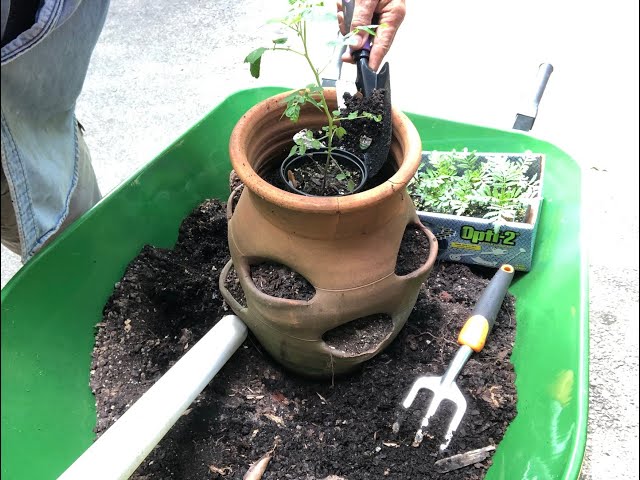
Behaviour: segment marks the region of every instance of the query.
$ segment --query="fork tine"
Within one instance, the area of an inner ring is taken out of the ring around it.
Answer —
[[[396,420],[393,424],[392,431],[397,434],[399,432],[401,423],[404,421],[407,411],[411,406],[420,390],[428,390],[434,392],[434,394],[441,380],[441,377],[431,376],[424,376],[416,379],[408,393],[401,404],[403,408],[402,411],[398,412]]]
[[[440,449],[442,451],[448,447],[454,433],[457,429],[466,411],[467,405],[466,400],[460,391],[458,387],[453,384],[450,392],[451,396],[449,399],[456,405],[456,411],[450,423],[446,434],[444,443],[441,444]]]
[[[434,390],[434,396],[431,401],[428,408],[426,413],[422,420],[420,428],[417,431],[412,446],[416,447],[420,445],[423,439],[424,435],[424,431],[428,428],[429,422],[431,418],[436,412],[443,398],[444,398],[440,389]]]
[[[428,427],[429,421],[431,417],[435,414],[439,406],[443,399],[442,392],[436,391],[430,403],[426,413],[422,420],[421,427],[424,429]]]
[[[400,422],[421,389],[427,389],[433,391],[433,397],[419,428],[416,433],[412,446],[417,447],[423,441],[424,432],[443,399],[449,400],[455,404],[456,410],[452,419],[449,424],[444,443],[440,444],[440,450],[446,450],[466,411],[467,405],[466,401],[454,381],[474,351],[479,352],[483,349],[487,338],[495,322],[498,313],[514,275],[515,271],[513,266],[504,263],[488,284],[459,334],[458,339],[460,346],[442,377],[421,377],[416,380],[402,404],[404,408],[392,426],[392,431],[397,434],[400,429]]]

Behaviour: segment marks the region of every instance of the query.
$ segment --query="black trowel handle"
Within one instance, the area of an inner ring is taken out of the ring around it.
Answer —
[[[491,331],[508,289],[515,273],[515,269],[510,265],[506,264],[501,266],[487,286],[476,304],[471,316],[466,322],[459,334],[458,341],[459,345],[466,345],[478,353],[483,349],[486,339]]]
[[[375,89],[385,89],[388,93],[390,89],[389,67],[387,62],[383,65],[379,72],[372,70],[369,66],[369,61],[372,44],[372,36],[368,35],[365,43],[361,49],[351,52],[352,57],[357,68],[356,86],[361,93],[366,97],[370,97]],[[348,32],[351,31],[351,25],[355,8],[355,0],[342,0],[345,27]],[[390,92],[388,98],[390,103]]]

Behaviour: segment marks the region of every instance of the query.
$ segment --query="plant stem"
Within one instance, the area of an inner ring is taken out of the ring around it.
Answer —
[[[305,56],[305,54],[304,53],[287,47],[288,48],[282,47],[272,47],[271,50],[276,51],[285,51],[293,53],[301,56]]]
[[[320,94],[321,98],[320,102],[328,122],[327,137],[327,158],[324,167],[324,172],[322,186],[322,194],[325,195],[326,182],[332,157],[333,141],[335,130],[335,125],[333,116],[328,107],[322,86],[322,84],[319,73],[313,64],[309,55],[307,44],[307,26],[305,21],[301,30],[300,33],[304,49],[304,56],[313,72],[316,81],[316,85],[321,89]]]

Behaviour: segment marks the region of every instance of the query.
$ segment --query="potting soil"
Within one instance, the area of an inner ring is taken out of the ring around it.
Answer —
[[[135,472],[134,479],[241,479],[251,464],[273,449],[273,455],[263,479],[348,479],[413,478],[482,479],[492,458],[442,475],[434,467],[435,460],[499,443],[516,412],[515,374],[509,359],[515,335],[514,299],[508,294],[484,351],[473,355],[456,382],[468,401],[467,412],[447,451],[438,452],[452,409],[444,403],[420,448],[410,446],[425,409],[427,395],[420,397],[397,436],[391,430],[397,408],[413,381],[420,375],[441,375],[457,349],[456,336],[494,271],[473,270],[460,264],[436,264],[419,296],[411,316],[396,340],[383,352],[350,376],[313,381],[291,374],[274,362],[251,335]],[[176,245],[172,250],[146,246],[130,264],[104,308],[102,323],[98,324],[90,381],[97,403],[98,415],[96,433],[101,434],[224,315],[231,313],[218,290],[219,273],[230,257],[227,245],[227,227],[224,204],[208,200],[194,210],[182,223]],[[420,247],[404,245],[417,236],[405,235],[403,250]]]
[[[370,96],[364,96],[359,92],[353,95],[346,93],[344,98],[345,106],[341,111],[342,116],[346,117],[351,113],[357,113],[361,117],[363,112],[381,116],[380,122],[369,118],[359,118],[352,120],[341,120],[341,125],[348,133],[341,138],[338,146],[363,158],[368,167],[377,173],[386,160],[391,143],[392,122],[391,115],[390,92],[382,88],[373,90]],[[364,157],[365,153],[368,158]]]

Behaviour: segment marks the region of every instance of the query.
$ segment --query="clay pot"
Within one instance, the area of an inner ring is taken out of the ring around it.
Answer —
[[[393,136],[391,154],[397,166],[395,174],[382,184],[369,190],[344,197],[310,197],[287,192],[271,185],[258,175],[272,161],[281,161],[290,149],[293,135],[302,128],[321,128],[325,118],[316,108],[303,106],[298,124],[282,117],[286,93],[270,98],[256,105],[239,120],[230,138],[230,153],[233,169],[245,186],[233,212],[229,211],[229,244],[233,264],[246,298],[246,306],[238,303],[224,286],[231,261],[220,276],[220,290],[234,311],[248,326],[269,353],[286,367],[307,375],[320,376],[344,373],[382,351],[396,336],[406,321],[416,301],[419,289],[434,264],[437,254],[437,239],[420,222],[405,187],[419,167],[422,147],[418,132],[406,116],[394,109],[392,114]],[[315,296],[308,301],[275,298],[260,291],[251,280],[250,267],[265,261],[277,262],[304,276],[316,289]],[[322,338],[325,333],[348,322],[376,314],[387,314],[392,324],[389,334],[370,350],[356,354],[330,347]],[[430,243],[430,253],[420,268],[402,277],[395,274],[396,259],[405,229],[411,223],[419,225]],[[325,94],[332,110],[337,106],[335,89],[327,89]],[[236,203],[230,197],[229,208]]]

